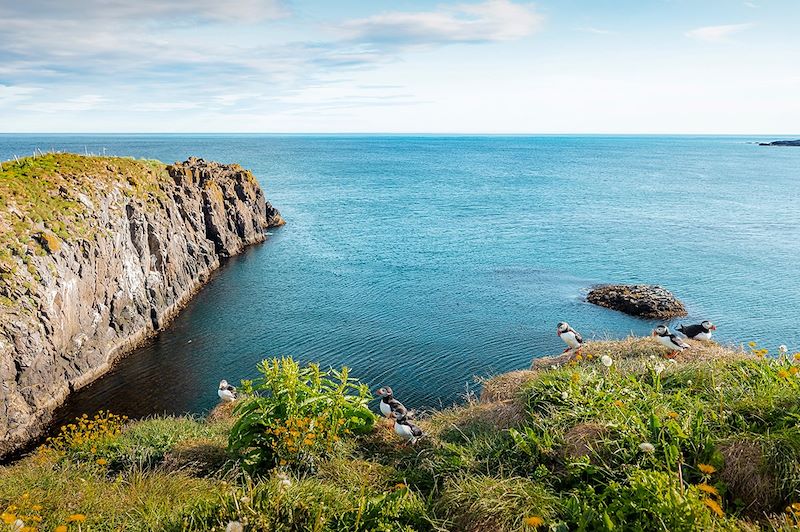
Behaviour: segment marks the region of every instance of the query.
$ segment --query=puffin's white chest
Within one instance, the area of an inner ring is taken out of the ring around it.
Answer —
[[[581,345],[576,338],[575,333],[571,331],[567,331],[560,335],[561,339],[571,348],[576,349],[580,347]]]
[[[669,336],[658,336],[658,339],[661,344],[671,349],[676,350],[683,350],[685,347],[675,344]]]
[[[233,402],[235,399],[235,394],[229,390],[225,389],[219,389],[218,392],[218,396],[225,402]]]
[[[385,416],[389,416],[391,413],[391,409],[390,405],[382,400],[380,402],[380,412]]]
[[[413,439],[414,437],[412,429],[407,425],[396,422],[394,428],[397,435],[404,439],[409,440]]]
[[[710,332],[702,332],[693,337],[693,339],[703,341],[707,341],[711,339],[712,333]]]

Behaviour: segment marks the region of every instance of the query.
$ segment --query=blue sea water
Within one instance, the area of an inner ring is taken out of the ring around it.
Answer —
[[[110,374],[72,396],[61,415],[65,417],[102,408],[135,416],[157,413],[202,412],[217,403],[216,386],[221,377],[233,381],[253,377],[256,361],[281,354],[334,366],[347,365],[371,386],[390,385],[409,407],[424,408],[450,403],[475,386],[474,378],[529,366],[532,357],[559,353],[564,346],[554,332],[557,321],[566,320],[590,339],[649,333],[655,324],[584,303],[585,289],[601,282],[658,283],[668,287],[688,305],[690,322],[708,318],[718,324],[717,339],[737,344],[753,340],[774,350],[781,342],[800,350],[800,148],[761,147],[751,143],[762,137],[556,136],[351,136],[183,135],[48,136],[1,135],[0,160],[31,153],[34,148],[102,153],[176,161],[192,156],[239,163],[255,172],[269,199],[283,214],[288,224],[225,265],[166,331],[121,362]]]

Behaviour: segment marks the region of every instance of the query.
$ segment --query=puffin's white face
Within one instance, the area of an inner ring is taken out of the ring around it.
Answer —
[[[705,320],[701,323],[701,327],[703,327],[703,329],[707,331],[716,330],[716,326],[711,322],[707,320]]]
[[[387,397],[391,395],[392,395],[392,389],[389,387],[381,387],[375,394],[381,397]]]
[[[659,325],[654,331],[654,336],[663,336],[668,334],[668,329],[667,327],[663,325]]]
[[[219,386],[220,389],[225,388],[229,385],[228,384],[226,380],[221,380]]]
[[[557,334],[559,335],[564,333],[568,331],[569,327],[569,324],[565,322],[559,322],[557,326]]]

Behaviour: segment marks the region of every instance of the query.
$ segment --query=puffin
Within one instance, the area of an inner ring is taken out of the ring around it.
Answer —
[[[395,411],[391,413],[395,420],[394,429],[396,434],[408,443],[414,444],[417,440],[423,436],[423,432],[421,428],[411,422],[407,417],[407,416],[399,411]]]
[[[695,324],[687,326],[679,325],[676,329],[688,338],[698,340],[706,341],[711,339],[712,331],[716,330],[716,326],[708,320],[704,320],[699,324]]]
[[[560,322],[557,326],[557,335],[569,346],[564,351],[564,353],[573,350],[577,353],[581,349],[583,341],[582,336],[576,331],[566,322]]]
[[[222,401],[227,403],[235,401],[236,397],[236,387],[229,385],[227,381],[223,379],[219,382],[218,395]]]
[[[659,342],[663,345],[671,349],[671,353],[666,358],[674,358],[677,354],[679,352],[690,348],[690,346],[684,342],[677,336],[669,331],[668,327],[664,325],[660,325],[653,331],[652,335],[658,338]]]
[[[382,398],[379,404],[380,410],[383,416],[387,417],[391,417],[394,411],[400,412],[404,417],[408,415],[407,410],[401,402],[394,398],[392,389],[389,387],[382,387],[376,393],[376,395]]]

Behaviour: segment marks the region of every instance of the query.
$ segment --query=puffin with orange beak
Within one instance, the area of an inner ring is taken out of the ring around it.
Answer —
[[[404,418],[408,414],[407,410],[401,402],[394,398],[391,387],[382,387],[376,393],[381,399],[379,406],[382,415],[386,417],[392,417],[394,412],[400,412]]]
[[[716,330],[716,326],[708,320],[704,320],[700,324],[696,324],[685,326],[681,324],[675,329],[690,339],[706,341],[711,340],[712,332]]]
[[[568,347],[564,350],[563,354],[573,350],[576,354],[579,353],[583,342],[582,336],[576,331],[566,322],[560,322],[557,326],[557,334]]]

